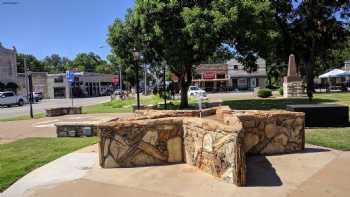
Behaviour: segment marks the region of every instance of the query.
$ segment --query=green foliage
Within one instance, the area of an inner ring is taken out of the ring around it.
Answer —
[[[288,64],[280,64],[272,63],[267,65],[267,80],[268,86],[273,86],[275,85],[280,86],[282,83],[283,77],[287,75]]]
[[[334,58],[332,51],[343,49],[346,45],[350,32],[347,28],[350,21],[348,19],[350,8],[349,1],[345,0],[336,1],[317,0],[301,1],[297,2],[291,1],[271,1],[271,10],[274,14],[274,20],[266,20],[274,25],[273,29],[277,32],[277,36],[270,45],[272,49],[268,56],[275,61],[286,62],[290,53],[294,53],[298,62],[300,73],[305,77],[307,86],[307,93],[310,99],[312,98],[314,86],[314,77],[329,60]]]
[[[278,90],[280,96],[283,96],[284,92],[283,87],[280,87]]]
[[[80,71],[91,72],[96,72],[96,68],[97,66],[102,64],[106,64],[107,63],[103,60],[96,54],[92,52],[88,53],[79,53],[72,62],[72,64],[67,66],[69,67],[67,69],[77,68],[79,72]]]
[[[35,57],[35,56],[28,54],[17,53],[16,55],[17,63],[17,72],[20,73],[24,73],[25,71],[24,60],[26,63],[27,69],[28,69],[34,72],[44,72],[46,71],[45,67],[42,62]]]
[[[114,65],[105,63],[104,64],[100,64],[96,66],[96,72],[99,73],[111,74],[115,74],[116,72],[116,67]]]
[[[61,57],[57,54],[53,54],[50,56],[46,56],[42,61],[43,66],[44,64],[45,71],[49,72],[50,73],[60,73],[65,72],[66,69],[64,68],[69,67],[70,64],[72,64],[71,60],[65,57]]]
[[[269,89],[263,88],[265,89],[258,89],[257,92],[257,96],[263,98],[267,98],[271,96],[272,96],[272,91]]]

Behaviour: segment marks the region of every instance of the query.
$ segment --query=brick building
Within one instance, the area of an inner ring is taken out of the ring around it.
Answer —
[[[16,56],[16,50],[14,46],[13,49],[8,49],[3,47],[1,43],[0,44],[0,82],[6,84],[10,82],[17,83],[17,75]]]

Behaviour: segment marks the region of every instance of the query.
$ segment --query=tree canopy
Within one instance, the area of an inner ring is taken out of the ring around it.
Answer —
[[[228,1],[217,0],[195,1],[150,0],[146,1],[141,0],[137,0],[134,8],[128,12],[124,20],[116,19],[109,29],[108,41],[112,48],[114,54],[119,58],[119,63],[126,67],[134,64],[132,57],[132,50],[135,48],[144,53],[146,63],[161,65],[166,64],[172,73],[178,77],[181,90],[181,102],[180,107],[187,107],[188,103],[187,98],[187,90],[192,81],[192,67],[208,60],[211,57],[215,59],[222,48],[225,45],[235,48],[236,54],[243,62],[253,68],[255,65],[255,61],[259,53],[263,53],[267,42],[273,38],[273,34],[267,31],[269,25],[264,24],[262,19],[267,15],[266,9],[269,5],[269,2],[232,0]]]
[[[273,20],[278,37],[274,40],[273,45],[275,49],[273,52],[273,57],[275,61],[287,59],[288,55],[292,53],[296,55],[297,61],[300,66],[299,70],[305,79],[307,88],[307,95],[311,100],[314,90],[314,77],[322,66],[326,65],[329,60],[334,58],[333,50],[342,50],[346,45],[350,33],[347,28],[350,22],[349,18],[350,4],[349,0],[339,0],[335,1],[321,0],[289,1],[285,1],[271,0],[270,8],[274,14]]]
[[[80,53],[72,60],[66,57],[62,57],[58,54],[54,54],[47,56],[42,60],[38,59],[33,55],[27,54],[17,53],[17,70],[20,74],[24,72],[24,59],[26,60],[27,68],[34,72],[62,73],[66,71],[75,67],[80,71],[93,72],[109,74],[114,74],[116,71],[116,67],[115,65],[104,60],[101,57],[94,53],[90,52],[91,53]]]

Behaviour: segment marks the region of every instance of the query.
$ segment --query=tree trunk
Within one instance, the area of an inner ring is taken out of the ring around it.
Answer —
[[[181,98],[180,109],[188,108],[189,107],[188,102],[188,94],[187,96],[188,89],[192,82],[192,68],[191,66],[187,66],[185,69],[185,74],[184,74],[179,78],[180,82],[181,94]]]
[[[183,78],[181,79],[180,80],[180,84],[181,94],[181,98],[180,109],[188,108],[188,98],[187,94],[188,88],[189,87],[186,82],[184,78]]]
[[[306,61],[306,69],[305,67],[306,72],[307,90],[307,95],[309,99],[310,103],[311,102],[313,98],[314,86],[314,72],[313,70],[315,62],[315,53],[316,47],[315,49],[316,43],[316,42],[314,38],[313,37],[311,43],[311,47],[310,56],[308,57],[308,61]]]
[[[307,68],[305,69],[306,71],[306,75],[307,91],[307,95],[309,99],[310,103],[311,102],[313,98],[314,86],[314,81],[313,66],[313,62],[312,64],[311,62],[306,65]]]

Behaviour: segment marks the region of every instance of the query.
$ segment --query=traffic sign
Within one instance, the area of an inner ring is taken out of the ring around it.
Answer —
[[[73,82],[74,80],[74,72],[69,70],[67,71],[66,72],[66,77],[68,82]]]
[[[112,84],[115,85],[119,83],[119,76],[117,75],[115,76],[113,76],[112,80]]]

